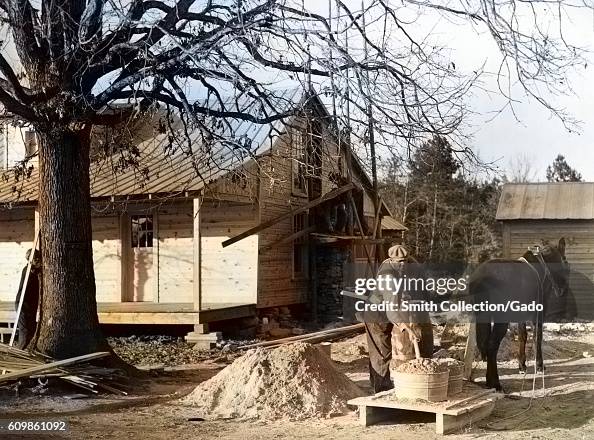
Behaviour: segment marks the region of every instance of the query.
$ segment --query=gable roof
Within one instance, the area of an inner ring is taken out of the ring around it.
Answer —
[[[154,127],[146,133],[147,121],[139,121],[142,132],[135,141],[139,151],[138,167],[119,165],[113,155],[107,160],[92,162],[90,173],[92,199],[124,198],[147,195],[172,195],[196,192],[230,172],[237,169],[270,150],[289,122],[288,118],[265,124],[233,118],[227,118],[220,125],[217,140],[206,147],[200,129],[189,133],[189,138],[183,138],[184,148],[171,148],[170,134],[156,132]],[[327,108],[315,93],[307,92],[300,88],[279,90],[269,101],[267,110],[297,114],[307,106],[313,104],[320,112],[321,119],[331,118]],[[21,178],[17,181],[13,178],[3,179],[0,173],[0,204],[24,204],[36,202],[39,182],[38,170],[36,166],[28,178]],[[355,153],[351,151],[352,165],[358,182],[367,190],[371,190],[372,184],[363,164]],[[252,99],[233,99],[230,110],[247,111]],[[387,205],[382,200],[382,212],[386,215],[391,215]],[[195,156],[186,154],[189,144]],[[114,172],[114,159],[120,169]],[[342,148],[351,148],[343,141]],[[398,223],[397,229],[407,228]]]
[[[183,145],[171,148],[171,140],[168,133],[158,133],[154,131],[138,143],[138,167],[123,166],[118,171],[114,171],[114,163],[118,166],[117,153],[108,160],[92,162],[90,173],[91,183],[91,197],[95,199],[150,194],[171,194],[198,191],[221,176],[237,168],[269,150],[278,136],[284,129],[286,121],[280,120],[267,124],[261,124],[241,119],[227,118],[217,131],[218,141],[206,146],[200,130],[191,131],[188,138],[183,138]],[[30,177],[16,180],[11,176],[7,179],[0,179],[0,203],[24,203],[37,201],[38,171],[35,166]],[[280,91],[270,100],[275,112],[296,112],[306,104],[305,94],[300,89],[295,88]],[[249,98],[234,100],[230,110],[247,111]],[[195,157],[187,152],[190,144]],[[143,170],[147,170],[147,175],[143,174]]]
[[[587,220],[594,219],[594,183],[588,182],[557,182],[553,183],[537,183],[505,184],[502,189],[496,216],[496,220],[545,219],[564,219]]]

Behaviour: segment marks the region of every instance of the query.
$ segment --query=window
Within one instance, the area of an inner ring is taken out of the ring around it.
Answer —
[[[36,134],[34,130],[29,130],[29,129],[24,131],[25,154],[27,158],[34,156],[37,152],[37,143]]]
[[[305,131],[300,131],[293,137],[292,152],[292,185],[293,193],[300,195],[307,195],[307,160],[305,144]]]
[[[299,195],[307,196],[311,199],[318,198],[321,194],[322,154],[322,141],[321,128],[319,124],[315,122],[308,122],[307,126],[297,131],[293,139],[292,156],[293,163],[292,172],[292,183],[293,193]]]
[[[308,249],[305,237],[301,236],[293,241],[293,275],[295,278],[302,277],[306,277],[308,273]],[[294,215],[293,220],[293,232],[295,233],[300,231],[307,227],[307,218],[305,213]]]
[[[131,215],[131,248],[153,248],[153,215]]]

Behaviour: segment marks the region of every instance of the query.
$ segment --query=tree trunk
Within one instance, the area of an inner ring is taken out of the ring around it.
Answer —
[[[431,228],[430,244],[429,251],[429,259],[431,260],[433,256],[433,252],[435,243],[436,225],[437,219],[436,217],[437,213],[437,184],[435,184],[434,187],[433,213],[432,217]]]
[[[109,348],[100,330],[97,312],[95,279],[93,265],[89,166],[90,130],[74,131],[61,128],[51,128],[46,131],[39,130],[40,145],[39,150],[40,173],[39,201],[41,232],[41,250],[43,262],[43,292],[40,316],[40,325],[36,348],[42,352],[57,358],[70,357]]]

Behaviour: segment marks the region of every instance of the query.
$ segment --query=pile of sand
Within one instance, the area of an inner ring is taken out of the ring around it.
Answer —
[[[420,358],[422,359],[414,359],[407,362],[403,363],[396,368],[396,371],[400,373],[417,374],[431,374],[443,372],[448,371],[448,365],[444,363],[440,362],[440,360],[436,359]]]
[[[295,343],[268,350],[260,349],[251,350],[209,380],[201,384],[190,394],[181,400],[182,404],[196,407],[200,416],[206,419],[230,418],[301,419],[315,417],[327,417],[347,412],[346,400],[363,395],[362,391],[342,373],[336,369],[329,357],[314,346],[306,343]]]

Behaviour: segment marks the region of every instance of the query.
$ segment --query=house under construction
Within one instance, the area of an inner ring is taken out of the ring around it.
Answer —
[[[125,168],[117,152],[92,163],[93,247],[99,319],[103,324],[192,324],[200,334],[206,332],[209,323],[254,316],[263,308],[308,304],[316,318],[329,321],[341,315],[340,291],[350,282],[344,278],[342,267],[348,261],[374,262],[384,243],[380,224],[391,237],[405,229],[375,197],[370,179],[346,142],[338,135],[331,116],[317,96],[290,89],[282,94],[282,100],[300,109],[289,121],[260,125],[239,120],[229,121],[234,140],[250,140],[250,155],[230,144],[209,145],[208,160],[196,161],[186,152],[170,148],[171,138],[146,121],[132,134],[139,151],[138,166]],[[40,226],[37,213],[37,171],[34,167],[29,178],[2,180],[0,187],[0,323],[14,320],[14,302],[27,249],[31,247]],[[205,142],[199,134],[191,135],[194,157],[199,157]]]

